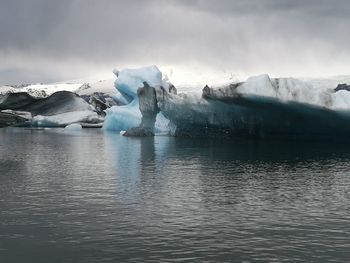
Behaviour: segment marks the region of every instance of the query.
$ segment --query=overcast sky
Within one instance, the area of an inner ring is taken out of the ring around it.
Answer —
[[[135,67],[152,64],[190,71],[202,70],[206,72],[228,72],[246,75],[268,73],[274,76],[313,76],[350,74],[350,1],[346,0],[285,0],[246,0],[242,1],[228,0],[148,0],[131,1],[105,0],[0,0],[0,84],[11,83],[46,82],[109,74],[113,68]]]

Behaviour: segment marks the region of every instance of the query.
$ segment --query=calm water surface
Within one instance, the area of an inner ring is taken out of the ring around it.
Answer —
[[[298,262],[350,262],[350,146],[330,143],[299,143],[196,140],[157,136],[153,138],[126,138],[119,135],[92,129],[69,133],[59,129],[36,131],[21,129],[1,129],[0,137],[0,262],[230,262]]]

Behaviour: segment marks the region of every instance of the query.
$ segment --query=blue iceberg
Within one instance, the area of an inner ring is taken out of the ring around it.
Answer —
[[[144,82],[153,87],[166,87],[171,89],[173,86],[163,78],[162,72],[155,66],[150,66],[137,69],[126,69],[119,71],[115,70],[113,71],[117,77],[115,84],[116,88],[128,103],[127,105],[119,106],[114,106],[106,110],[106,114],[103,129],[113,131],[125,131],[137,126],[140,125],[142,116],[139,107],[139,99],[137,94],[137,90],[142,87]],[[155,126],[157,132],[167,132],[169,120],[167,120],[162,114],[158,114]]]

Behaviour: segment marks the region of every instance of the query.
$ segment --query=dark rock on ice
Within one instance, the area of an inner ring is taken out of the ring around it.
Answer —
[[[4,110],[9,109],[14,110],[31,112],[34,115],[52,115],[66,112],[70,112],[80,110],[89,110],[90,108],[89,104],[87,103],[81,98],[76,94],[71,92],[65,91],[59,91],[46,98],[40,98],[34,97],[25,92],[15,93],[9,93],[0,98],[0,110]]]
[[[157,104],[156,92],[154,88],[150,86],[149,86],[147,82],[143,82],[144,87],[140,88],[137,90],[137,94],[139,98],[139,109],[142,115],[142,117],[140,127],[141,127],[152,130],[153,131],[156,120],[157,114],[158,114],[160,110]]]
[[[157,104],[156,93],[155,89],[153,87],[149,86],[147,82],[143,82],[143,86],[137,90],[137,94],[139,98],[139,109],[142,115],[141,122],[140,126],[132,128],[128,130],[124,133],[124,136],[132,136],[145,137],[154,136],[154,129],[157,115],[160,110]]]
[[[172,84],[169,84],[169,88],[168,89],[169,93],[171,93],[177,95],[177,91],[176,87]]]
[[[154,132],[150,129],[145,127],[135,127],[127,130],[123,135],[123,136],[132,137],[150,137],[154,136]]]
[[[23,124],[29,120],[19,112],[5,111],[1,111],[0,114],[0,128],[6,127],[9,126],[15,126]]]
[[[338,84],[337,87],[333,90],[336,92],[342,90],[350,91],[350,85],[343,83],[345,84]]]
[[[8,110],[13,111],[12,114],[19,115],[15,112],[26,112],[31,115],[30,120],[23,123],[23,125],[46,127],[64,127],[69,124],[74,123],[88,124],[90,123],[100,127],[102,126],[103,118],[101,117],[95,112],[93,107],[78,95],[72,92],[66,91],[59,91],[48,97],[36,97],[32,96],[26,92],[12,93],[7,93],[4,95],[0,96],[0,110]]]

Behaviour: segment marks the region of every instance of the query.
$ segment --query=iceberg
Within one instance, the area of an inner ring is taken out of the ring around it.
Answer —
[[[169,89],[170,84],[162,79],[162,74],[155,66],[143,69],[120,71],[116,83],[116,88],[127,97],[131,98],[129,104],[121,107],[111,108],[108,112],[105,127],[117,130],[129,130],[130,135],[145,136],[144,127],[152,129],[155,117],[155,130],[160,120],[167,120],[166,130],[172,135],[177,136],[202,137],[244,137],[264,139],[347,139],[350,134],[350,93],[344,88],[340,89],[332,86],[320,87],[311,82],[292,78],[270,78],[267,74],[248,78],[245,82],[239,82],[216,88],[205,86],[200,95],[194,93],[184,94],[177,94]]]
[[[183,93],[177,94],[175,87],[165,78],[156,66],[135,69],[128,69],[115,72],[117,79],[114,84],[116,88],[128,103],[124,106],[115,106],[106,110],[106,116],[104,128],[108,130],[123,131],[122,134],[132,136],[152,136],[154,132],[162,131],[174,136],[203,137],[243,137],[265,139],[347,139],[350,134],[350,93],[347,85],[333,82],[324,82],[328,85],[322,85],[316,81],[291,78],[271,78],[267,75],[252,76],[243,82],[231,83],[223,86],[215,87],[204,86],[202,94],[194,93]]]
[[[10,126],[21,125],[29,121],[32,117],[30,113],[18,111],[7,110],[3,110],[1,111],[0,112],[0,128],[6,127]]]
[[[75,111],[62,113],[48,116],[40,115],[34,116],[31,121],[30,126],[35,127],[66,127],[66,126],[74,123],[78,123],[84,127],[98,128],[102,126],[103,119],[95,112],[87,110],[83,111]]]
[[[12,116],[12,121],[5,121],[9,123],[6,124],[4,119],[4,126],[20,126],[43,127],[64,127],[73,123],[79,123],[85,127],[102,127],[103,117],[99,116],[94,107],[88,103],[77,94],[67,91],[58,91],[47,97],[35,97],[26,92],[8,93],[4,95],[0,96],[0,109],[3,113],[2,115],[8,119]]]
[[[71,123],[73,124],[70,124],[65,127],[65,131],[72,131],[77,132],[82,130],[82,126],[81,125],[76,123]]]
[[[230,137],[244,137],[264,139],[323,139],[327,138],[334,139],[347,139],[350,134],[350,93],[343,90],[335,92],[333,86],[322,89],[316,88],[311,83],[291,78],[282,78],[270,79],[268,74],[249,78],[246,82],[236,83],[215,89],[207,86],[203,89],[202,96],[198,97],[183,95],[168,94],[163,90],[156,87],[157,99],[160,110],[172,124],[172,135],[191,136]]]
[[[135,69],[125,69],[120,71],[116,70],[113,71],[117,78],[115,82],[115,87],[128,103],[128,104],[120,106],[114,106],[106,110],[106,115],[103,127],[105,130],[116,131],[126,131],[134,127],[138,127],[141,123],[142,115],[139,108],[140,106],[139,102],[138,89],[144,86],[144,82],[153,87],[161,86],[165,88],[171,93],[176,93],[175,87],[163,77],[162,72],[155,66],[146,67]],[[158,132],[167,132],[169,121],[161,114],[156,114],[155,131]]]

